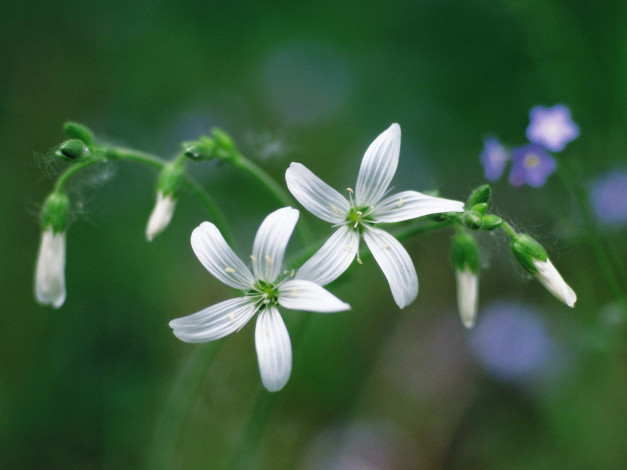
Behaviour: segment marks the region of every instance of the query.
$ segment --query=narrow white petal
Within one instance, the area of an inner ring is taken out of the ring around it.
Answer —
[[[535,276],[545,287],[546,289],[558,299],[570,307],[574,307],[577,297],[572,288],[567,284],[549,259],[544,262],[536,259],[534,262],[535,266],[538,271]]]
[[[36,267],[35,282],[35,294],[38,302],[45,305],[51,305],[55,308],[59,308],[64,303],[66,296],[65,278],[64,274],[66,255],[66,232],[61,232],[55,234],[51,226],[42,233],[42,235]]]
[[[290,207],[286,207],[277,210],[268,215],[261,224],[258,230],[254,241],[252,261],[255,278],[268,282],[274,282],[281,271],[284,256],[287,244],[299,217],[299,211]]]
[[[323,286],[333,281],[346,271],[355,258],[357,254],[359,246],[359,234],[354,230],[345,225],[339,228],[312,257],[307,260],[297,272],[294,278],[312,281]]]
[[[467,328],[473,328],[476,321],[478,298],[479,276],[466,267],[464,270],[455,269],[457,285],[457,300],[459,313],[463,324]]]
[[[242,328],[256,312],[256,308],[254,302],[250,298],[243,297],[227,300],[211,306],[193,314],[170,321],[169,326],[173,329],[173,333],[181,340],[190,343],[195,343],[206,342],[218,339],[228,335]]]
[[[211,274],[224,283],[237,289],[244,290],[248,289],[253,286],[254,280],[252,274],[248,268],[233,251],[228,245],[215,225],[209,222],[204,222],[193,231],[191,237],[191,244],[194,252],[202,264]]]
[[[289,335],[284,323],[278,310],[274,307],[268,307],[259,314],[256,325],[255,340],[258,362],[263,385],[271,392],[279,391],[284,387],[290,377],[292,364],[292,350]]]
[[[396,171],[399,157],[401,138],[401,130],[399,124],[392,124],[387,130],[382,133],[370,144],[363,158],[358,176],[355,192],[356,201],[359,206],[367,206],[375,204],[383,197]]]
[[[413,301],[417,297],[418,291],[418,279],[414,266],[410,257],[405,249],[393,236],[382,230],[374,228],[370,228],[364,232],[363,236],[368,246],[387,279],[394,298],[399,308],[403,308]]]
[[[404,191],[386,197],[374,206],[374,211],[372,216],[376,221],[384,223],[390,223],[403,221],[420,217],[427,215],[449,212],[464,212],[464,203],[459,201],[430,196],[414,191]]]
[[[157,192],[157,200],[149,219],[146,229],[146,237],[148,241],[152,241],[154,237],[161,233],[169,224],[172,218],[176,205],[176,200],[171,197],[171,195],[164,196],[162,191]]]
[[[312,172],[303,165],[299,163],[292,163],[286,172],[286,181],[288,188],[294,197],[308,210],[313,214],[321,219],[334,224],[340,223],[346,220],[346,216],[350,208],[349,202],[342,195],[319,178]]]
[[[327,313],[343,311],[350,309],[350,305],[342,301],[321,286],[311,281],[294,279],[286,281],[280,285],[278,299],[280,305],[288,309]]]

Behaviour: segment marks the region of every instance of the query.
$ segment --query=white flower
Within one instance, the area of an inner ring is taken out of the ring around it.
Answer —
[[[277,307],[317,312],[336,312],[350,309],[349,305],[341,301],[315,282],[283,276],[282,267],[286,247],[299,216],[299,211],[287,206],[267,216],[258,229],[254,242],[251,258],[253,271],[248,268],[227,244],[215,225],[205,222],[194,230],[191,237],[192,248],[200,261],[211,274],[227,285],[245,292],[244,296],[224,301],[188,316],[172,320],[169,325],[180,340],[192,343],[216,340],[239,330],[258,312],[255,339],[258,361],[263,384],[270,391],[279,391],[287,382],[291,373],[292,355],[289,335]]]
[[[457,297],[458,309],[462,322],[466,328],[473,328],[476,321],[478,298],[479,278],[478,274],[473,272],[468,266],[463,269],[455,269],[457,285]]]
[[[544,285],[546,289],[558,299],[570,307],[573,308],[577,298],[576,294],[571,287],[567,284],[549,259],[547,258],[545,262],[538,259],[533,259],[533,262],[537,270],[537,271],[534,275],[538,281]]]
[[[150,216],[146,230],[146,237],[148,241],[152,241],[154,237],[161,233],[167,227],[171,220],[176,206],[176,200],[169,194],[164,196],[163,191],[158,191],[156,203]]]
[[[51,305],[55,308],[61,307],[65,300],[66,296],[65,280],[64,273],[65,267],[66,235],[65,231],[54,233],[54,229],[50,226],[43,231],[41,241],[36,267],[35,284],[35,294],[38,302],[45,305]]]
[[[347,187],[349,194],[348,200],[301,164],[292,162],[286,173],[287,185],[294,197],[313,214],[339,228],[313,257],[298,270],[296,278],[306,278],[323,285],[333,281],[345,271],[358,254],[360,236],[362,236],[387,279],[397,305],[402,308],[414,300],[418,292],[418,281],[414,266],[407,252],[395,238],[386,232],[374,227],[378,223],[393,223],[438,213],[464,211],[462,202],[433,197],[414,191],[405,191],[385,196],[397,168],[400,148],[401,131],[398,124],[393,124],[377,137],[367,149],[362,161],[353,198],[353,190]]]

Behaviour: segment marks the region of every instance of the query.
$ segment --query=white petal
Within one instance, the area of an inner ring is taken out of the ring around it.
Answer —
[[[206,342],[218,339],[228,335],[242,328],[256,312],[256,308],[254,303],[250,298],[242,297],[224,301],[204,309],[196,313],[170,321],[169,326],[173,329],[173,333],[181,340],[190,343],[195,343]]]
[[[414,191],[404,191],[388,196],[375,205],[374,211],[372,217],[378,222],[387,223],[398,222],[421,217],[426,215],[450,212],[464,212],[464,203],[459,201],[430,196]]]
[[[169,224],[172,218],[176,204],[176,200],[171,197],[171,195],[164,196],[162,191],[157,192],[157,200],[148,222],[146,230],[146,237],[148,241],[152,241],[152,239],[163,231]]]
[[[577,296],[571,287],[567,284],[548,258],[545,262],[535,259],[534,260],[534,265],[538,271],[535,276],[545,287],[548,291],[565,304],[572,308],[577,300]]]
[[[308,210],[313,214],[321,219],[334,224],[341,223],[346,220],[346,216],[350,208],[349,202],[342,195],[319,178],[302,164],[298,163],[292,163],[286,172],[286,181],[288,188],[294,197]]]
[[[477,274],[467,268],[463,270],[455,269],[457,285],[457,300],[459,313],[463,324],[467,328],[473,328],[476,320],[478,299],[479,278]]]
[[[228,245],[215,225],[209,222],[204,222],[193,231],[191,237],[191,244],[194,252],[203,265],[211,274],[224,283],[237,289],[244,290],[251,288],[254,282],[252,274],[248,268],[233,251]]]
[[[378,263],[387,279],[394,298],[399,308],[405,307],[415,299],[418,293],[418,278],[412,261],[404,247],[392,236],[381,229],[371,228],[364,232],[363,236],[374,257]]]
[[[312,257],[307,260],[297,272],[294,278],[312,281],[323,286],[333,281],[346,271],[356,256],[359,248],[359,234],[354,230],[345,225],[338,229]]]
[[[377,137],[369,146],[363,158],[360,169],[355,190],[356,203],[360,206],[369,206],[378,202],[384,195],[397,169],[401,139],[401,130],[399,124],[392,124],[389,128]]]
[[[311,281],[294,279],[286,281],[280,285],[278,299],[280,305],[288,309],[297,310],[326,313],[344,311],[350,309],[350,305],[342,301],[321,286]]]
[[[252,259],[255,278],[268,282],[274,282],[281,271],[284,256],[287,244],[297,222],[299,215],[299,211],[290,207],[285,207],[273,212],[266,217],[258,229],[254,242]]]
[[[66,297],[65,278],[64,274],[66,254],[66,232],[61,232],[55,234],[51,226],[42,233],[41,242],[36,266],[35,283],[35,294],[38,302],[45,305],[51,305],[55,308],[59,308],[64,302]]]
[[[278,391],[284,387],[288,380],[291,372],[292,362],[292,350],[289,335],[284,323],[278,310],[274,307],[270,307],[265,309],[259,314],[256,325],[255,340],[258,362],[263,385],[271,392]]]

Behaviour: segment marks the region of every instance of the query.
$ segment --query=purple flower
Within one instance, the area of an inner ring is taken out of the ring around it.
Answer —
[[[569,109],[563,105],[556,105],[550,108],[539,106],[533,107],[530,112],[530,123],[526,131],[526,136],[530,142],[544,146],[547,149],[554,152],[559,152],[563,150],[567,143],[578,137],[579,133],[579,127],[572,121]]]
[[[556,168],[556,163],[554,159],[543,147],[533,144],[522,146],[512,150],[511,154],[513,162],[509,177],[510,183],[514,186],[520,186],[526,183],[533,187],[540,187],[544,185],[548,176],[552,174]]]
[[[619,226],[627,224],[627,170],[615,170],[604,175],[596,179],[592,184],[590,195],[593,210],[598,220],[607,225]]]
[[[500,301],[492,304],[485,309],[477,326],[469,338],[469,346],[475,358],[479,361],[489,374],[503,381],[513,382],[539,376],[551,371],[556,361],[556,346],[550,335],[542,318],[536,311],[521,304],[504,301]]]
[[[502,175],[506,165],[510,157],[505,148],[497,138],[486,138],[484,141],[484,148],[481,154],[480,159],[484,169],[485,178],[489,181],[497,181]]]

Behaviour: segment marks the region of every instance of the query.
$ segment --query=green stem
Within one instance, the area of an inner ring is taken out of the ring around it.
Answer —
[[[81,170],[96,163],[103,162],[104,160],[98,157],[91,157],[73,165],[69,167],[60,175],[55,184],[55,192],[62,192],[65,185],[69,178]]]
[[[513,239],[517,237],[517,233],[515,231],[511,226],[511,225],[504,221],[503,222],[501,226],[502,230],[503,230],[508,234],[511,239]]]
[[[271,192],[280,204],[285,207],[293,205],[293,201],[288,192],[271,176],[264,170],[253,162],[242,155],[238,155],[238,157],[230,161],[235,167],[242,170],[255,178],[270,192]],[[297,227],[298,232],[304,245],[310,245],[313,240],[309,227],[305,221],[301,220]]]

